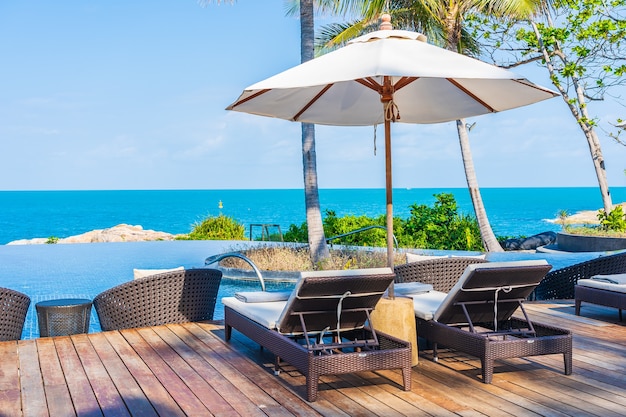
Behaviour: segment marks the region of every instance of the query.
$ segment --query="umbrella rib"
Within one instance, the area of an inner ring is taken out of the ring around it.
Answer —
[[[329,89],[335,84],[332,83],[328,84],[311,100],[292,118],[293,121],[297,121],[301,115],[321,97]]]
[[[490,112],[496,112],[496,110],[489,105],[464,87],[455,80],[450,78],[447,78],[448,81],[469,96],[479,103],[484,107]]]
[[[229,107],[234,108],[238,106],[263,94],[271,90],[269,89],[262,89],[264,90],[259,90],[259,91],[235,103],[231,106]]]
[[[355,81],[379,93],[382,88],[382,85],[381,85],[372,78],[370,77],[366,77],[368,78],[361,78],[353,80]]]
[[[540,91],[545,92],[550,94],[554,97],[558,96],[559,94],[546,88],[544,88],[538,85],[532,83],[527,80],[523,79],[523,80],[516,79],[512,80],[527,87],[530,87]]]
[[[380,92],[383,87],[371,77],[356,79],[355,81],[375,91]],[[398,81],[393,87],[395,92],[396,91],[404,87],[417,80],[420,77],[401,77]]]
[[[402,77],[394,86],[394,90],[396,91],[410,84],[420,78],[418,77]]]

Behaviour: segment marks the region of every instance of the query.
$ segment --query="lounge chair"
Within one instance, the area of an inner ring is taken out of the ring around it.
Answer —
[[[371,329],[365,326],[370,314],[385,291],[393,281],[394,275],[389,268],[359,270],[303,272],[294,290],[278,302],[273,294],[267,294],[271,301],[263,302],[263,296],[253,302],[246,302],[234,297],[223,297],[225,324],[225,339],[230,340],[233,328],[237,330],[276,355],[275,373],[279,373],[281,359],[292,365],[306,376],[307,401],[315,401],[318,393],[318,381],[320,376],[386,369],[402,369],[404,389],[411,390],[411,343]]]
[[[578,281],[582,279],[590,279],[593,275],[604,274],[604,275],[626,273],[626,251],[611,255],[602,256],[550,272],[544,278],[534,292],[533,297],[538,300],[561,299],[571,299],[575,298],[575,292],[574,288]]]
[[[26,316],[31,301],[28,296],[20,292],[6,288],[0,288],[0,341],[20,340]]]
[[[484,383],[491,383],[493,374],[494,361],[500,359],[552,354],[564,354],[565,374],[571,374],[572,364],[572,334],[566,330],[530,321],[522,304],[551,267],[546,261],[535,261],[495,262],[469,265],[454,287],[447,294],[436,290],[407,295],[413,297],[418,336],[432,342],[434,361],[438,360],[437,348],[439,344],[468,354],[480,358],[482,369],[482,379]],[[519,308],[524,315],[524,319],[512,318],[513,313]],[[396,284],[396,292],[403,292],[402,284]]]
[[[619,274],[595,275],[587,279],[579,279],[575,288],[575,314],[580,316],[581,305],[583,302],[610,307],[617,308],[619,312],[619,320],[622,321],[622,310],[626,308],[626,273]]]
[[[218,291],[222,276],[222,272],[214,269],[188,269],[168,272],[136,279],[116,286],[101,293],[94,298],[93,304],[98,315],[102,330],[113,330],[161,325],[169,323],[177,323],[208,320],[212,320]]]

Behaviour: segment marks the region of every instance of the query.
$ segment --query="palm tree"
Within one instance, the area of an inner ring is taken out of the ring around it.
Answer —
[[[463,23],[465,15],[471,12],[480,12],[508,18],[526,18],[539,9],[541,0],[401,0],[346,0],[335,2],[334,9],[336,13],[352,12],[362,16],[362,20],[347,25],[337,25],[323,30],[325,37],[334,32],[334,37],[328,45],[338,41],[342,42],[371,26],[382,12],[389,12],[402,27],[423,32],[436,43],[452,51],[473,55],[479,50],[476,41],[465,31]],[[459,119],[456,124],[468,188],[480,230],[484,246],[487,251],[499,251],[503,250],[496,238],[489,223],[479,188],[470,147],[468,130],[464,119]]]
[[[306,216],[310,254],[313,265],[319,265],[331,256],[326,242],[321,215],[316,165],[315,138],[315,128],[313,124],[302,123],[302,152]],[[314,58],[314,7],[313,0],[300,0],[301,52],[301,62],[305,62]]]

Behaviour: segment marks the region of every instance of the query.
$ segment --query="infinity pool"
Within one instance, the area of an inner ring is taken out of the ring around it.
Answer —
[[[133,279],[133,269],[171,268],[181,266],[186,268],[203,267],[206,257],[243,248],[254,243],[238,241],[160,241],[148,242],[37,245],[15,246],[0,245],[0,286],[9,288],[25,293],[32,299],[22,337],[28,339],[39,337],[39,333],[35,309],[35,304],[40,301],[62,298],[85,298],[92,299],[99,293],[116,285]],[[560,254],[504,252],[488,255],[491,261],[531,259],[545,258],[556,269],[598,256],[598,253]],[[214,315],[215,320],[223,318],[223,307],[220,301],[222,297],[231,295],[240,290],[260,289],[258,283],[227,279],[221,283]],[[101,331],[94,309],[91,316],[90,332]],[[268,289],[272,289],[285,284],[268,284]]]

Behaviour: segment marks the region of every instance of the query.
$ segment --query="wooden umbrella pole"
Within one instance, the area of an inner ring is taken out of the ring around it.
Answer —
[[[392,167],[391,144],[391,122],[395,120],[395,115],[393,107],[393,94],[394,90],[390,76],[384,76],[381,94],[381,100],[384,109],[385,143],[385,157],[386,179],[386,213],[387,263],[389,267],[393,269],[394,265],[393,228],[393,215],[392,192]],[[395,297],[393,283],[389,288],[389,298],[393,299]]]
[[[393,268],[394,264],[393,230],[393,215],[392,192],[392,162],[391,153],[390,120],[385,120],[385,148],[386,180],[386,208],[387,246],[387,252],[388,266]]]

